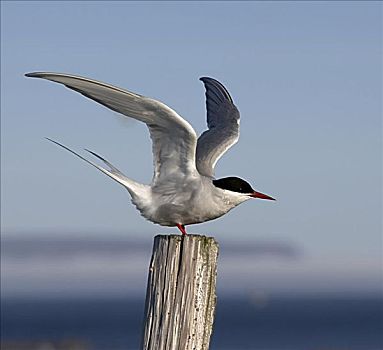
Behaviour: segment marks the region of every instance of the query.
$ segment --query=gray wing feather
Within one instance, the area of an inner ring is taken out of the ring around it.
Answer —
[[[160,182],[170,176],[182,176],[196,173],[195,157],[197,137],[194,130],[188,122],[187,122],[173,110],[161,102],[147,97],[97,81],[82,77],[58,73],[39,72],[26,74],[27,77],[41,78],[60,83],[73,90],[117,112],[145,123],[149,129],[153,144],[154,171],[153,184]]]
[[[208,130],[201,134],[197,142],[196,159],[196,165],[199,172],[203,175],[213,177],[215,164],[224,153],[233,145],[238,141],[239,135],[239,121],[240,117],[238,109],[236,108],[230,95],[224,86],[216,80],[208,77],[199,78],[204,84],[206,91],[207,124]]]

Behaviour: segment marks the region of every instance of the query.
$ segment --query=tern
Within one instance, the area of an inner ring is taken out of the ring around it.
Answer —
[[[154,175],[150,185],[141,184],[129,178],[104,158],[94,152],[86,150],[105,164],[107,168],[102,167],[54,140],[48,139],[82,159],[116,181],[127,189],[134,204],[143,217],[152,222],[163,226],[176,227],[186,236],[186,225],[201,223],[221,217],[235,207],[252,198],[274,200],[274,198],[253,189],[249,183],[238,177],[227,177],[218,179],[214,178],[214,169],[217,162],[226,151],[238,141],[239,135],[240,114],[226,88],[218,81],[209,77],[200,78],[205,88],[208,130],[204,131],[199,138],[192,126],[175,111],[160,101],[150,98],[98,81],[78,76],[59,73],[42,72],[26,73],[27,77],[40,78],[59,83],[89,98],[118,113],[145,123],[148,127],[153,147]]]

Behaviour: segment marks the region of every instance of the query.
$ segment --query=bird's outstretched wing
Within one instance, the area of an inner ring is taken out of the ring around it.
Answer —
[[[26,74],[27,77],[41,78],[60,83],[105,106],[116,112],[143,122],[148,126],[152,140],[153,146],[154,175],[152,184],[154,185],[169,177],[186,176],[197,173],[195,162],[195,157],[197,138],[196,134],[192,126],[174,111],[163,103],[150,98],[139,95],[135,93],[100,82],[82,77],[58,73],[40,72]]]
[[[213,177],[215,164],[224,153],[233,145],[238,141],[239,135],[239,120],[240,116],[238,110],[234,104],[231,97],[225,87],[215,79],[205,77],[199,78],[204,84],[206,91],[207,122],[208,130],[201,134],[197,142],[196,159],[196,165],[200,174],[207,176]]]

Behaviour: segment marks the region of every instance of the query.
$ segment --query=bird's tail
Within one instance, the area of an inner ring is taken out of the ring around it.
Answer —
[[[104,168],[89,160],[62,144],[56,141],[49,138],[45,138],[52,142],[70,152],[89,164],[91,165],[128,189],[128,190],[132,196],[136,194],[140,189],[144,189],[145,185],[139,183],[125,176],[122,172],[112,165],[112,164],[102,157],[94,152],[86,149],[85,150],[100,160],[109,167],[109,170]]]

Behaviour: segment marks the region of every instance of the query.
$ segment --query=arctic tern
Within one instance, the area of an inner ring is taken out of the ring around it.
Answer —
[[[27,77],[40,78],[60,83],[116,112],[143,122],[147,125],[153,143],[152,147],[154,162],[154,175],[150,185],[141,184],[127,177],[104,158],[91,151],[86,150],[104,163],[109,169],[103,168],[56,141],[48,139],[84,160],[125,187],[131,195],[132,201],[143,217],[152,222],[164,226],[178,227],[182,234],[186,234],[185,226],[219,218],[238,205],[252,198],[274,200],[274,198],[254,190],[249,183],[237,177],[214,179],[214,169],[217,162],[224,153],[238,141],[240,114],[227,90],[222,84],[213,78],[205,77],[200,78],[205,87],[208,129],[197,138],[196,130],[175,111],[160,101],[94,80],[78,76],[56,73],[36,72],[26,74]]]

